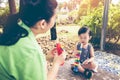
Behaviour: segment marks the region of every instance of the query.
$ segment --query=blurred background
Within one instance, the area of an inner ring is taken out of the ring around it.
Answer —
[[[79,28],[85,25],[89,26],[92,31],[92,38],[90,42],[91,43],[92,43],[95,49],[95,59],[98,63],[101,70],[99,75],[95,77],[95,80],[99,78],[100,80],[118,80],[119,79],[115,79],[116,77],[112,75],[110,73],[110,76],[106,74],[109,72],[114,74],[120,77],[120,0],[58,0],[57,15],[56,25],[57,24],[56,30],[57,28],[57,33],[58,39],[64,48],[68,53],[66,60],[73,58],[73,50],[75,46],[75,45],[79,40],[77,33],[78,33]],[[5,25],[5,23],[9,15],[14,14],[16,14],[19,10],[19,0],[0,0],[0,33],[2,33]],[[43,49],[44,55],[45,53],[49,62],[51,60],[49,55],[46,54],[54,47],[56,43],[55,42],[50,40],[51,35],[49,30],[47,33],[38,35],[36,38],[38,42]],[[68,74],[63,74],[65,75],[62,77],[68,78],[70,77],[64,77]],[[106,75],[106,78],[107,79],[101,79],[104,78],[104,77],[102,77]],[[62,72],[59,74],[62,75],[61,73],[65,73],[64,72]],[[104,72],[104,70],[107,71],[107,72]],[[112,76],[114,77],[112,78],[110,78]],[[108,78],[108,76],[109,76],[109,79]]]

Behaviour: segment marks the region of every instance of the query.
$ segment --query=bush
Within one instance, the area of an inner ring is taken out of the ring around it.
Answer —
[[[112,6],[110,7],[111,9],[109,17],[109,20],[107,30],[107,34],[108,42],[110,42],[113,38],[114,40],[115,45],[120,39],[120,10],[119,6],[110,5]]]

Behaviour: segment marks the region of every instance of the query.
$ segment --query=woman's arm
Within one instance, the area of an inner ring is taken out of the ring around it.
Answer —
[[[47,80],[55,80],[59,69],[60,65],[63,64],[64,60],[65,61],[66,56],[66,52],[64,51],[59,57],[57,53],[54,53],[54,57],[52,69],[48,72],[47,76]]]
[[[59,68],[60,65],[56,63],[54,63],[52,69],[48,72],[47,79],[48,80],[55,80],[56,77],[58,72]]]

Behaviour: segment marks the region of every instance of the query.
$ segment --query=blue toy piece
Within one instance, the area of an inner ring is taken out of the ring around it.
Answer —
[[[79,71],[77,66],[76,65],[73,69],[73,72],[78,73]]]

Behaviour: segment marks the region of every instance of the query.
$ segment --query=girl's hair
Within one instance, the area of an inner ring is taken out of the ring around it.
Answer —
[[[28,34],[27,30],[26,30],[18,25],[17,22],[18,24],[18,19],[21,19],[28,27],[32,27],[33,26],[40,20],[45,19],[47,23],[48,22],[49,22],[51,18],[54,14],[55,10],[57,6],[57,4],[56,0],[20,0],[20,8],[18,13],[13,15],[9,16],[5,26],[3,30],[3,32],[4,33],[0,34],[0,45],[8,46],[13,45],[16,43],[17,43],[18,40],[23,37],[26,37]]]
[[[92,32],[91,31],[88,27],[89,26],[83,26],[83,27],[79,29],[78,34],[79,35],[83,34],[87,32],[89,33],[89,36],[92,36]]]

